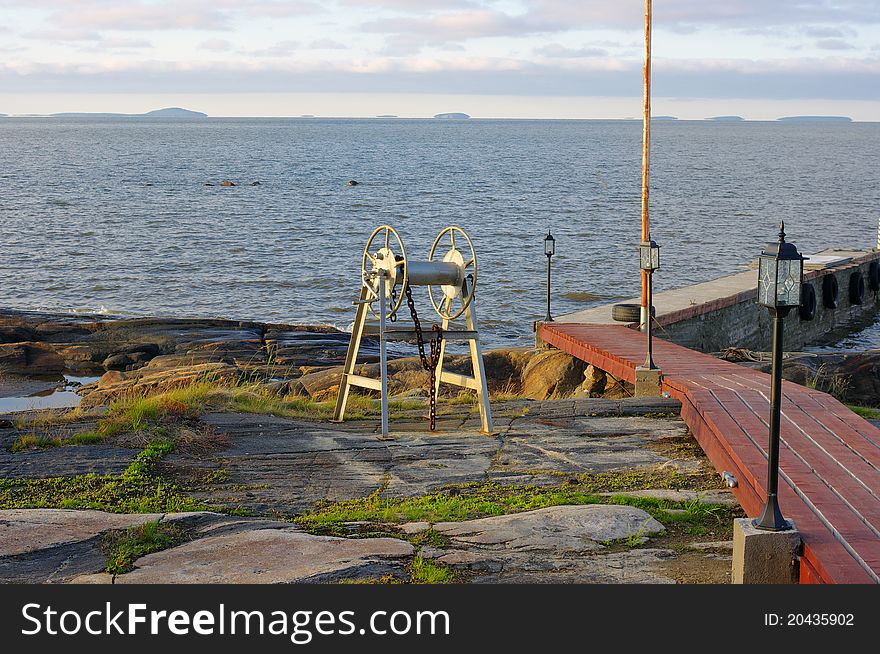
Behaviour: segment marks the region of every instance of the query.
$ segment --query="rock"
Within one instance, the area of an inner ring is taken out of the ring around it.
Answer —
[[[400,526],[401,530],[408,535],[412,535],[426,530],[430,528],[430,524],[427,522],[409,522],[411,523],[406,523]]]
[[[85,540],[92,538],[111,529],[119,529],[159,520],[162,514],[116,514],[87,510],[41,509],[10,509],[0,511],[0,557],[6,557]]]
[[[607,377],[605,372],[591,364],[586,367],[584,374],[584,381],[582,387],[583,392],[592,397],[600,396],[604,393],[607,381]]]
[[[186,386],[205,380],[220,382],[234,382],[241,378],[242,372],[235,366],[223,363],[207,363],[188,366],[180,366],[169,368],[160,365],[151,367],[155,359],[147,365],[134,371],[125,372],[119,371],[108,371],[94,384],[81,387],[78,391],[83,397],[82,406],[87,408],[99,405],[117,396],[135,391],[142,393],[162,392]]]
[[[100,377],[97,383],[97,389],[110,389],[123,383],[126,378],[122,372],[114,370],[110,370]]]
[[[0,344],[9,343],[16,343],[39,340],[39,336],[37,332],[31,329],[24,327],[8,325],[0,325]]]
[[[875,407],[880,406],[880,352],[867,352],[863,353],[845,356],[839,367],[831,372],[843,378],[846,382],[845,399],[851,403]]]
[[[224,180],[220,182],[220,185],[226,187],[232,187],[236,184],[229,180]]]
[[[413,547],[408,542],[392,538],[350,539],[308,535],[293,527],[279,529],[259,529],[207,537],[137,559],[135,570],[116,578],[116,584],[162,583],[297,583],[309,581],[327,582],[403,573],[407,558],[413,555]]]
[[[530,399],[539,400],[564,398],[574,393],[582,383],[586,364],[566,353],[559,350],[548,350],[540,353],[529,360],[524,369],[522,387],[524,396]]]
[[[456,544],[506,550],[533,551],[551,550],[557,553],[569,552],[578,553],[602,548],[602,542],[627,538],[632,535],[647,536],[663,531],[664,527],[643,510],[628,506],[604,505],[586,505],[582,506],[561,506],[520,513],[455,523],[439,523],[434,525],[435,530],[450,538]]]
[[[109,370],[126,370],[135,367],[139,367],[143,365],[153,358],[153,355],[146,352],[139,351],[137,352],[116,354],[106,358],[102,363],[103,367]]]
[[[64,360],[50,347],[40,343],[28,342],[7,344],[0,344],[0,369],[7,373],[16,374],[58,374],[64,371],[65,367]]]

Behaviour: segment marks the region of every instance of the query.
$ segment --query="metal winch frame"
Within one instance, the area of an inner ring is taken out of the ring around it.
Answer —
[[[364,250],[362,261],[362,284],[349,346],[346,356],[334,418],[335,422],[343,422],[350,389],[355,386],[378,391],[381,397],[382,435],[388,436],[388,387],[387,342],[391,340],[417,341],[422,365],[430,372],[431,430],[435,428],[436,398],[441,382],[473,390],[477,395],[482,431],[491,434],[493,427],[475,307],[475,293],[477,277],[477,261],[472,242],[464,230],[455,226],[446,227],[437,236],[430,250],[427,261],[409,261],[401,237],[390,225],[382,225],[372,233]],[[354,373],[362,338],[373,335],[379,335],[381,379],[376,379]],[[468,342],[472,366],[472,377],[442,370],[446,346],[449,341]],[[433,308],[443,321],[441,325],[434,324],[430,330],[423,331],[413,302],[411,290],[413,286],[427,286]],[[389,328],[388,323],[396,321],[398,311],[406,297],[413,321],[413,325]],[[464,316],[465,329],[450,329],[450,322]],[[430,359],[425,351],[426,335],[430,344]],[[367,324],[369,313],[377,320],[378,324]],[[450,248],[443,253],[441,243],[448,240]]]

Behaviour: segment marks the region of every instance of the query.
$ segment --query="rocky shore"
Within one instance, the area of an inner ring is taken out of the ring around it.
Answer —
[[[298,395],[319,401],[335,398],[350,335],[330,327],[291,325],[217,319],[127,318],[98,315],[70,315],[5,310],[0,312],[0,397],[44,391],[64,382],[61,373],[96,377],[97,381],[78,388],[86,406],[99,405],[122,394],[164,391],[202,380],[257,383],[280,395]],[[538,400],[586,397],[622,398],[632,396],[631,386],[560,351],[522,348],[488,350],[484,355],[490,394]],[[872,407],[880,406],[880,350],[861,353],[793,353],[786,361],[784,376],[790,381],[823,389],[850,403]],[[390,360],[390,394],[399,397],[426,395],[428,376],[417,356]],[[365,340],[360,351],[358,373],[378,377],[378,342]],[[732,350],[721,354],[744,365],[769,370],[769,358],[761,353]],[[468,357],[450,355],[445,365],[453,372],[470,374]],[[446,393],[458,394],[458,389],[441,389]]]
[[[332,328],[211,319],[120,318],[91,315],[64,315],[6,310],[0,314],[0,389],[22,384],[22,377],[59,375],[63,373],[101,377],[97,382],[79,388],[86,406],[97,405],[125,393],[169,390],[200,380],[230,381],[234,380],[260,383],[282,395],[301,395],[321,402],[336,395],[350,335]],[[631,394],[627,385],[559,351],[512,348],[485,352],[485,362],[490,392],[516,395],[535,400],[581,396],[617,399]],[[424,395],[429,376],[415,356],[390,361],[390,393],[400,396]],[[378,376],[378,344],[367,340],[360,349],[360,374]],[[452,355],[447,360],[447,368],[453,372],[470,373],[468,357]]]

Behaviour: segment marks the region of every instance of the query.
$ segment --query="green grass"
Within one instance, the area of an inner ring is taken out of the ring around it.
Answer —
[[[688,508],[689,503],[679,503],[649,498],[631,497],[621,494],[608,497],[597,493],[619,491],[623,485],[629,489],[670,487],[674,480],[688,481],[679,475],[672,474],[666,477],[665,484],[659,484],[658,476],[644,472],[619,475],[608,473],[596,475],[583,475],[577,483],[558,486],[509,486],[491,483],[461,485],[448,490],[415,497],[399,498],[381,497],[381,489],[364,498],[323,504],[314,511],[294,518],[299,525],[314,533],[341,535],[345,533],[343,526],[346,522],[400,523],[422,521],[431,523],[475,519],[562,505],[607,504],[625,504],[643,509],[658,519],[701,522],[715,518],[727,511],[727,507]],[[669,514],[665,509],[684,509],[684,514]],[[433,537],[428,533],[426,540]]]
[[[114,575],[124,574],[132,569],[135,560],[147,554],[170,548],[186,540],[188,534],[181,526],[170,523],[161,523],[157,521],[147,523],[122,530],[116,530],[106,533],[102,541],[102,547],[109,558],[105,571]]]
[[[94,444],[103,441],[105,437],[101,434],[97,432],[82,432],[67,436],[53,436],[48,434],[28,433],[17,438],[8,450],[12,453],[35,449],[45,449],[73,445],[85,445]]]
[[[8,450],[13,453],[34,449],[46,449],[61,446],[60,438],[44,435],[29,433],[21,436],[14,441]]]
[[[880,409],[872,407],[867,407],[855,405],[848,405],[849,409],[858,415],[866,419],[873,420],[880,420]]]
[[[446,584],[452,582],[454,578],[453,574],[449,568],[428,559],[424,559],[420,555],[416,555],[410,567],[411,582],[415,584]]]
[[[163,441],[155,441],[138,454],[121,475],[102,475],[90,474],[81,476],[22,479],[0,478],[0,509],[23,508],[47,508],[92,509],[118,513],[161,513],[206,510],[206,505],[188,498],[179,487],[158,475],[155,469],[158,462],[173,449],[173,444]]]

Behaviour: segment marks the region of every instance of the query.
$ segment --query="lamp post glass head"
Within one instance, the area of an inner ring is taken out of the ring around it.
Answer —
[[[544,240],[544,247],[545,255],[549,257],[555,255],[555,239],[548,229],[548,233]]]
[[[640,269],[647,271],[653,271],[660,268],[660,246],[656,244],[652,239],[651,241],[642,242],[639,247],[640,257]]]
[[[769,243],[759,258],[758,303],[772,309],[782,309],[800,306],[803,280],[803,257],[794,245],[785,241],[784,223],[781,223],[778,242]]]

